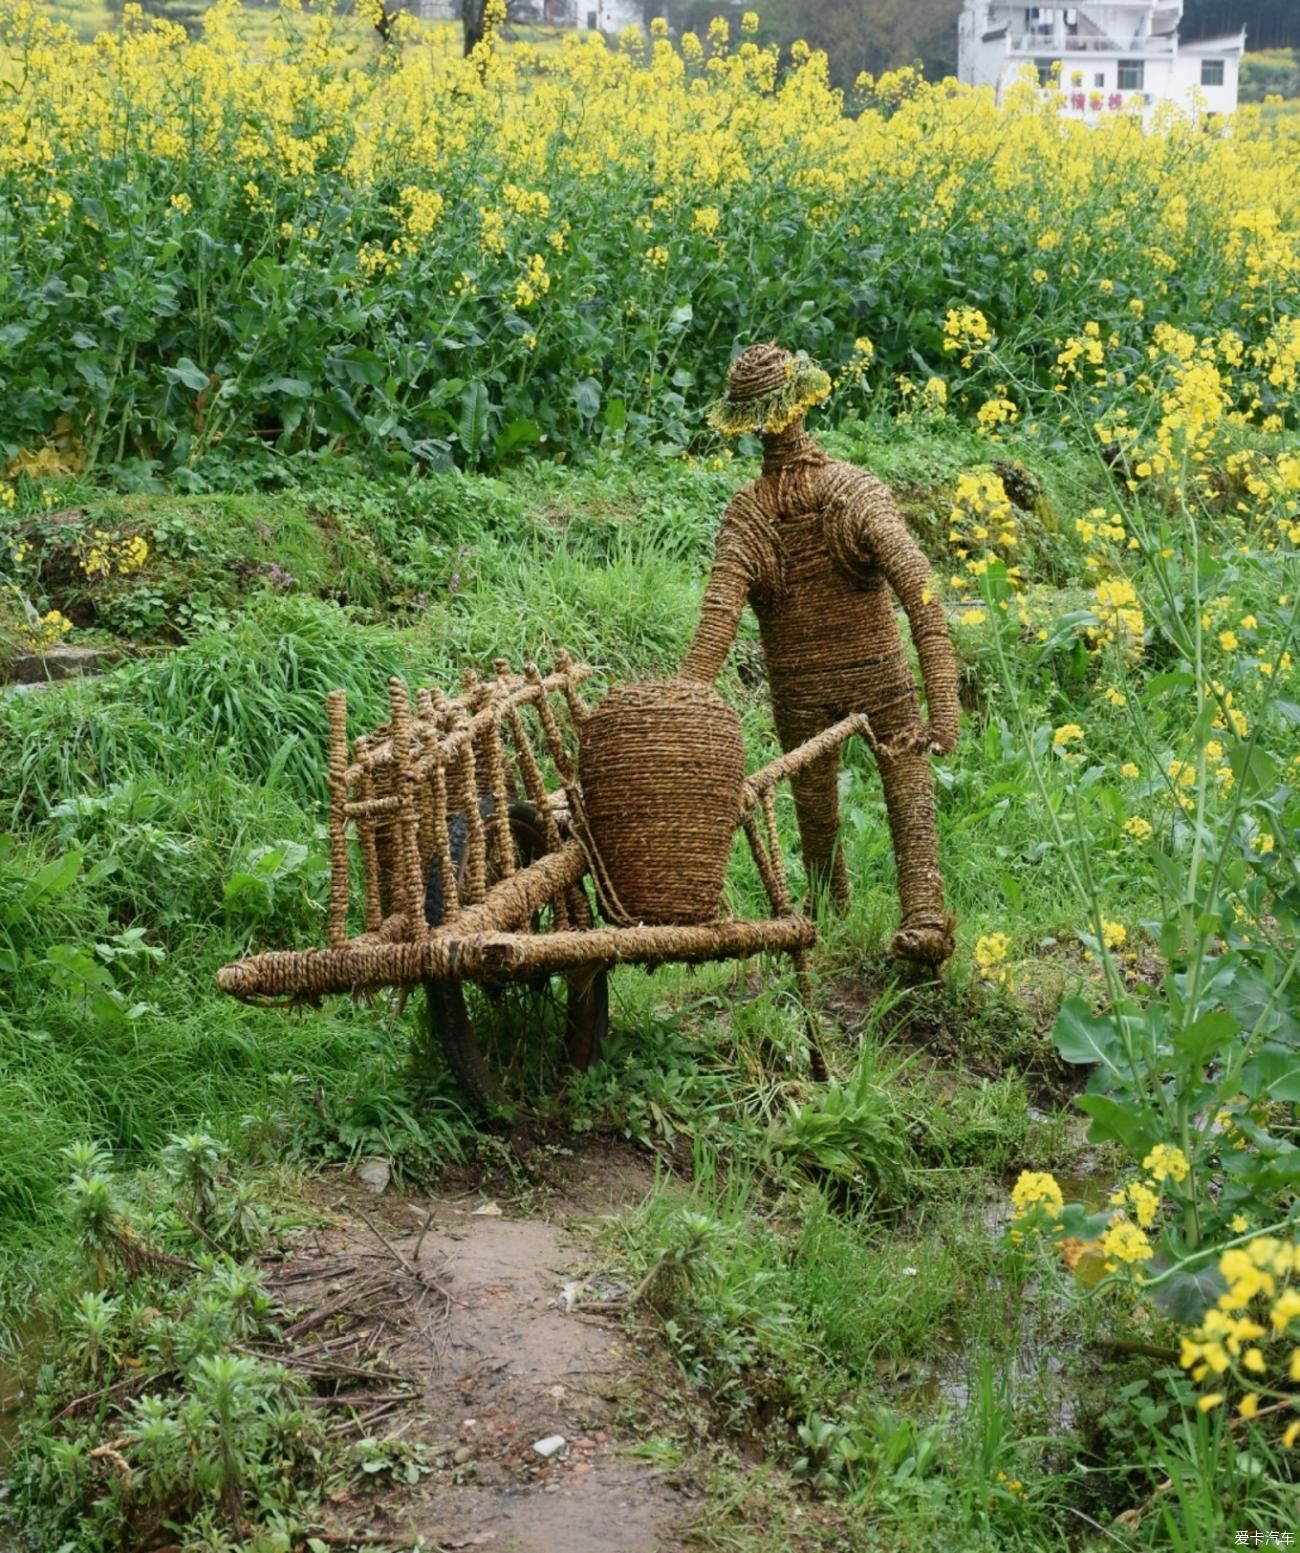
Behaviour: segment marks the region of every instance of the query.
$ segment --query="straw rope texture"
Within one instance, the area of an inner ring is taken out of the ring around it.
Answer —
[[[711,686],[687,678],[621,686],[612,690],[582,724],[579,779],[596,880],[606,916],[623,923],[700,923],[718,916],[731,848],[740,817],[744,754],[738,715]]]
[[[518,676],[500,659],[493,680],[467,673],[460,695],[389,682],[390,721],[348,745],[346,696],[336,691],[327,699],[330,882],[328,948],[263,953],[225,966],[216,979],[225,992],[250,1001],[292,1002],[436,977],[504,981],[633,961],[652,964],[785,952],[792,955],[811,1022],[811,1001],[802,956],[815,937],[812,923],[792,910],[772,807],[772,787],[866,729],[865,718],[850,718],[745,779],[738,719],[711,687],[689,680],[622,688],[590,714],[579,691],[590,670],[557,653],[555,671],[545,677],[531,664]],[[732,838],[739,827],[751,846],[773,915],[766,921],[716,921]],[[518,801],[531,805],[545,840],[545,854],[521,868],[506,815]],[[595,927],[582,879],[595,874],[611,920],[635,925]],[[360,858],[362,931],[350,936],[353,857]],[[579,738],[593,796],[594,827],[577,776]],[[425,920],[425,887],[431,877],[438,885],[436,924]],[[619,891],[645,910],[629,911]]]
[[[798,418],[779,434],[765,433],[762,475],[732,498],[724,514],[696,635],[681,668],[682,676],[712,684],[725,660],[747,601],[758,617],[777,732],[783,749],[792,749],[852,712],[865,712],[871,722],[896,861],[903,921],[890,946],[895,955],[933,965],[952,954],[952,921],[945,912],[929,754],[951,751],[958,728],[958,668],[929,564],[913,538],[887,487],[870,473],[828,456]],[[838,846],[837,747],[792,777],[802,849],[810,881],[842,904],[848,897],[848,878]],[[742,405],[774,380],[780,347],[764,344],[745,351],[733,363],[725,397]],[[912,668],[895,618],[895,596],[906,611],[924,682],[929,726],[923,725]]]

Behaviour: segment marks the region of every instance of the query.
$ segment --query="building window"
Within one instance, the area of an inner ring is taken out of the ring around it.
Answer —
[[[1144,86],[1144,61],[1120,61],[1118,67],[1118,86],[1120,90],[1142,90]]]
[[[1105,72],[1096,72],[1094,78],[1094,86],[1100,89],[1105,87],[1106,83]]]
[[[1204,59],[1201,64],[1201,86],[1222,86],[1224,82],[1224,60],[1218,60]]]
[[[1054,61],[1036,58],[1035,63],[1040,87],[1046,87],[1052,85],[1055,77]]]

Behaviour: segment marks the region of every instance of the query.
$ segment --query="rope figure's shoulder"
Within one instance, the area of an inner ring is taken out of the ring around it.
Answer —
[[[819,497],[824,508],[850,507],[868,517],[897,510],[890,487],[869,471],[844,460],[830,460],[818,470]]]
[[[770,589],[778,584],[781,553],[776,517],[768,487],[760,480],[735,491],[726,508],[718,546],[732,549],[744,556],[754,583]]]
[[[889,525],[897,520],[897,508],[890,489],[873,474],[850,463],[837,460],[828,463],[820,473],[819,498],[827,544],[834,562],[852,577],[859,578],[879,565],[878,545]]]

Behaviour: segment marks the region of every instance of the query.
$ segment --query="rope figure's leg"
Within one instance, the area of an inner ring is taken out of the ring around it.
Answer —
[[[952,919],[946,915],[939,859],[933,774],[929,754],[909,752],[890,754],[880,751],[877,755],[895,855],[898,889],[902,911],[902,924],[891,941],[890,951],[895,957],[929,965],[938,965],[953,953]]]
[[[848,905],[850,890],[846,866],[839,844],[838,750],[832,750],[791,777],[803,861],[813,902],[825,896],[837,912]],[[787,751],[822,731],[831,720],[820,712],[797,708],[773,708],[782,750]]]

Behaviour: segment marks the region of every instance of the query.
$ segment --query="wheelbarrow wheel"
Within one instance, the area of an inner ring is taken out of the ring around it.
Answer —
[[[583,1072],[599,1059],[608,1026],[608,975],[602,967],[560,976],[546,976],[489,989],[448,978],[431,978],[424,981],[430,1040],[440,1051],[475,1112],[482,1117],[512,1102],[493,1068],[501,1066],[501,1048],[507,1041],[513,1052],[540,1042],[541,1037],[561,1030],[569,1064]],[[545,831],[536,809],[525,802],[510,801],[507,814],[520,866],[526,866],[546,853]],[[424,909],[429,926],[438,926],[444,917],[442,879],[435,860],[427,879]],[[463,876],[470,831],[463,813],[454,817],[448,830],[453,866]],[[496,821],[495,799],[487,796],[480,801],[480,811],[489,832]],[[490,1062],[486,1046],[495,1046]]]

